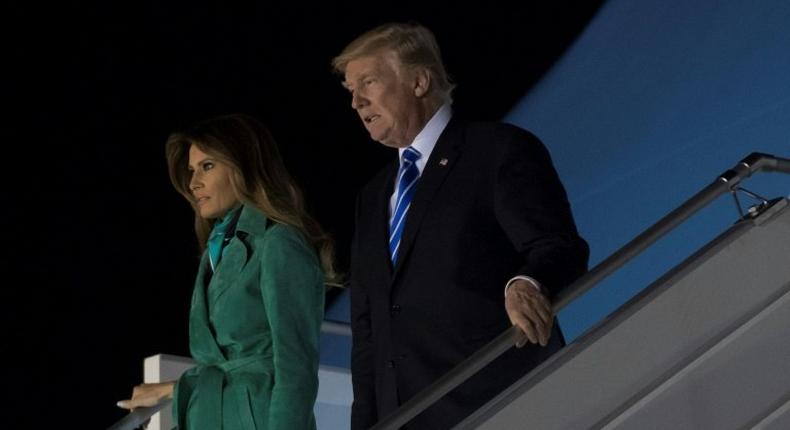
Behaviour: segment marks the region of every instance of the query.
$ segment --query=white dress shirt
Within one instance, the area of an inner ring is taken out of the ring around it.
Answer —
[[[452,116],[452,111],[449,104],[443,104],[437,112],[432,117],[409,146],[417,150],[422,155],[416,163],[417,167],[421,175],[425,167],[432,151],[439,137],[446,127]],[[389,220],[391,224],[398,193],[397,187],[399,187],[396,180],[390,202]],[[403,152],[407,148],[398,148],[399,163],[401,163]]]

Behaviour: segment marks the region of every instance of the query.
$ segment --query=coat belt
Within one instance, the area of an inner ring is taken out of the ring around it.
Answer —
[[[190,371],[198,373],[196,388],[199,392],[193,406],[195,411],[190,417],[188,428],[198,430],[216,430],[222,428],[223,416],[222,418],[223,392],[226,375],[238,369],[244,368],[244,370],[264,372],[272,370],[270,362],[271,355],[256,355],[212,364],[200,365]],[[179,428],[184,424],[191,394],[188,388],[189,384],[178,383],[178,397],[177,411]]]

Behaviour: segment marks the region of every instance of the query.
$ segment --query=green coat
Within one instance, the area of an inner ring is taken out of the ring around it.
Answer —
[[[202,257],[194,289],[190,312],[190,351],[198,366],[185,372],[177,383],[174,392],[174,417],[180,429],[241,430],[268,429],[315,430],[313,407],[317,392],[318,344],[324,304],[323,277],[315,251],[295,228],[269,221],[259,210],[245,206],[240,214],[234,237],[226,246],[216,272],[209,278],[211,271],[206,252]]]

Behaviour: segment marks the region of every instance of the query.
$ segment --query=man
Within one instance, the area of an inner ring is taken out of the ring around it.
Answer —
[[[565,344],[551,311],[550,298],[586,270],[588,245],[578,236],[564,191],[545,148],[535,136],[514,126],[498,123],[467,123],[451,117],[451,89],[434,36],[429,30],[417,24],[388,24],[369,31],[350,43],[332,62],[351,94],[351,102],[372,139],[399,151],[399,160],[384,168],[361,192],[357,202],[355,235],[352,247],[351,282],[353,407],[352,430],[370,427],[515,323],[527,334],[529,345],[511,350],[407,424],[408,429],[443,429],[452,427]]]

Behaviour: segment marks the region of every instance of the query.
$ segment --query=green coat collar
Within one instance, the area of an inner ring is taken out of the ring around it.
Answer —
[[[257,208],[248,204],[245,204],[242,209],[236,228],[236,232],[243,232],[251,235],[262,236],[269,227],[268,217]]]

